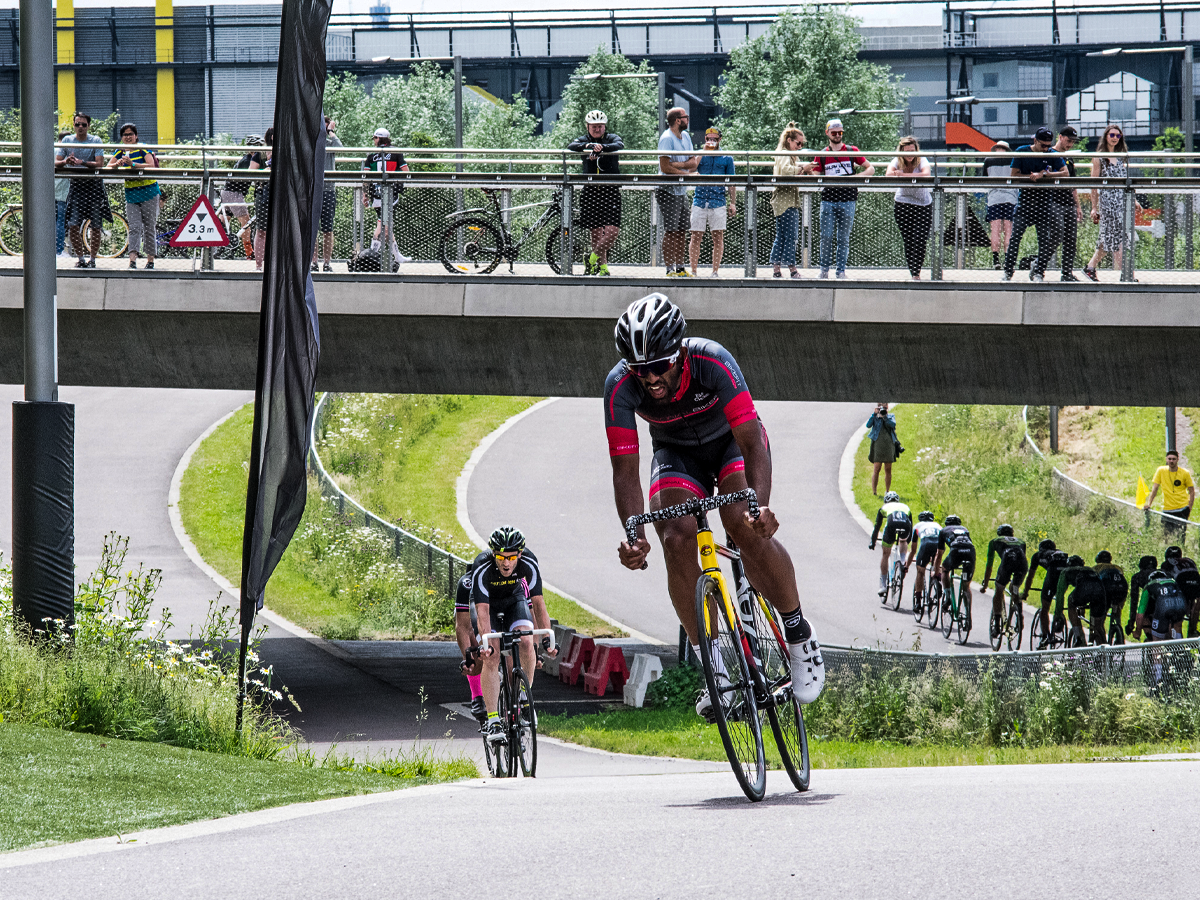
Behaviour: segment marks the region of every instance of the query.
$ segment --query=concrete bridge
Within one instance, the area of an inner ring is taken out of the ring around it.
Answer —
[[[736,354],[757,397],[766,400],[874,401],[878,398],[915,402],[1156,405],[1195,404],[1200,308],[1191,287],[1114,285],[934,284],[883,287],[867,282],[764,282],[558,278],[413,276],[407,279],[360,275],[317,277],[322,349],[318,388],[343,391],[597,396],[616,357],[612,342],[613,321],[631,300],[651,290],[662,290],[683,307],[692,333],[720,340]],[[59,273],[59,380],[66,385],[252,389],[255,380],[260,282],[255,276],[147,277],[145,273]],[[0,383],[22,382],[21,278],[18,273],[0,277]]]

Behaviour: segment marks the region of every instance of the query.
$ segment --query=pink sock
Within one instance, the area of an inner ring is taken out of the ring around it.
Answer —
[[[482,695],[481,680],[481,676],[475,675],[477,676],[466,676],[470,687],[471,697],[473,699]]]

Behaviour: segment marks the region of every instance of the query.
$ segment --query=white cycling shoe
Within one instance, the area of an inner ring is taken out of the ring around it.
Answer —
[[[705,688],[700,693],[695,707],[696,713],[711,724],[716,721],[709,689]],[[717,673],[716,678],[719,688],[727,687],[730,683],[726,673]],[[722,692],[721,699],[722,705],[728,708],[728,694]]]
[[[819,644],[814,635],[810,635],[809,639],[801,643],[788,643],[789,647],[793,694],[800,704],[809,704],[816,700],[823,689],[825,681],[825,668]]]

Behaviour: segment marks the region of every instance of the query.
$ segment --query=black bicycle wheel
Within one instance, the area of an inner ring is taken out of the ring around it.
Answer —
[[[902,593],[905,577],[905,573],[903,567],[897,563],[893,576],[892,583],[891,597],[894,610],[898,611],[901,605]]]
[[[938,627],[942,604],[943,591],[941,582],[931,577],[925,599],[925,609],[928,628],[936,631]]]
[[[1005,633],[1005,621],[1003,617],[997,614],[993,610],[989,617],[989,641],[991,648],[994,652],[999,650],[1004,641]]]
[[[972,609],[971,598],[965,595],[969,589],[969,581],[964,577],[960,575],[958,592],[960,607],[956,623],[958,630],[958,642],[962,645],[966,645],[972,626]]]
[[[1043,638],[1043,630],[1041,610],[1035,612],[1032,618],[1029,634],[1029,644],[1030,650],[1037,650]]]
[[[1023,604],[1014,589],[1010,594],[1010,598],[1007,623],[1007,646],[1010,651],[1019,651],[1021,647],[1024,627],[1023,614]]]
[[[18,256],[23,254],[24,244],[23,217],[21,207],[14,207],[5,212],[0,218],[0,247],[6,254]]]
[[[912,603],[912,611],[915,622],[919,623],[924,615],[924,589],[921,592],[915,591],[915,584],[911,599]]]
[[[944,593],[941,603],[941,630],[944,638],[949,640],[954,627],[957,616],[957,612],[953,600],[954,583],[951,579],[951,588],[949,593]]]
[[[443,234],[439,246],[439,258],[448,271],[455,274],[487,274],[495,270],[501,259],[504,247],[504,241],[498,229],[488,221],[477,219],[463,219],[449,226]]]
[[[807,736],[801,708],[792,691],[789,653],[781,624],[775,610],[752,589],[751,601],[754,617],[756,639],[752,639],[752,645],[757,647],[757,656],[766,691],[766,707],[776,745],[783,765],[797,791],[807,791],[810,782],[811,770]]]
[[[509,777],[516,774],[513,768],[514,763],[510,751],[510,742],[507,736],[504,741],[490,743],[487,738],[486,724],[483,730],[484,751],[488,770],[491,775],[498,778]],[[506,677],[501,679],[497,706],[501,721],[507,723],[510,705],[509,700],[509,691]],[[505,664],[502,658],[501,665]]]
[[[730,620],[716,580],[710,575],[702,575],[697,584],[696,605],[702,662],[715,720],[734,773],[746,796],[753,801],[761,800],[765,794],[766,767],[761,728],[762,722],[756,701],[751,672],[740,637],[740,621]]]
[[[561,223],[559,226],[551,229],[547,237],[545,248],[546,261],[551,269],[555,274],[561,274],[562,268],[560,263],[561,251],[561,238],[562,228]],[[587,253],[587,249],[583,242],[583,229],[576,225],[571,229],[574,234],[572,242],[572,259],[575,266],[583,265]]]
[[[535,777],[537,761],[537,722],[531,687],[527,677],[522,672],[517,707],[517,747],[522,774],[526,777]]]
[[[1066,646],[1070,649],[1086,647],[1087,641],[1082,626],[1072,626],[1067,633]]]
[[[1067,622],[1064,616],[1056,613],[1051,620],[1051,628],[1048,646],[1051,650],[1062,646],[1066,643],[1067,637]]]

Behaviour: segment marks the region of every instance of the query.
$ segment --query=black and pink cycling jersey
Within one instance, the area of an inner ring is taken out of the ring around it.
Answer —
[[[624,361],[619,362],[607,376],[605,391],[605,423],[610,456],[637,454],[639,447],[635,416],[639,416],[649,423],[650,435],[655,445],[668,444],[686,447],[698,447],[713,443],[730,434],[733,428],[757,418],[757,412],[740,368],[730,353],[717,342],[701,338],[686,338],[683,343],[685,352],[679,388],[673,396],[661,402],[652,401]]]

